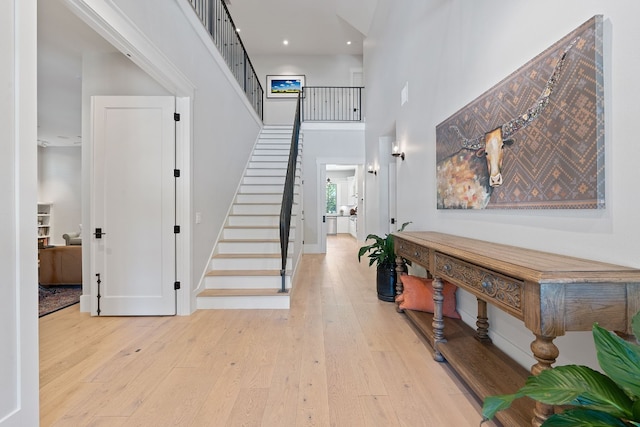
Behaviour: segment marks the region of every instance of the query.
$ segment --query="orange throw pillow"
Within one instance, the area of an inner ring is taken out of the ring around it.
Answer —
[[[403,274],[401,278],[403,286],[403,293],[395,299],[400,303],[398,308],[434,313],[434,308],[432,279]],[[457,287],[449,282],[443,281],[444,286],[443,293],[444,297],[443,306],[443,316],[458,319],[462,318],[456,310],[456,293]]]

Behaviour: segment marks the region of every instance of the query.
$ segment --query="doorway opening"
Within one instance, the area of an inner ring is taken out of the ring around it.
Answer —
[[[325,164],[324,175],[319,193],[323,195],[321,206],[321,214],[324,221],[321,239],[324,253],[327,249],[326,240],[337,237],[348,237],[358,240],[358,216],[362,183],[361,165],[353,164],[333,164]]]

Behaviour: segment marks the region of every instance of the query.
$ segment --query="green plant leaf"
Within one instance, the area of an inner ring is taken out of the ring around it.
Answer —
[[[502,410],[506,409],[511,405],[513,401],[526,395],[519,391],[514,394],[506,395],[487,396],[484,400],[482,410],[483,422],[492,419],[496,413]]]
[[[640,311],[633,316],[632,321],[632,331],[636,338],[640,337]]]
[[[614,334],[594,323],[593,330],[593,335],[597,353],[598,362],[603,371],[617,384],[630,395],[640,397],[640,346],[626,341]]]
[[[562,412],[564,413],[554,415],[547,419],[542,425],[542,427],[624,427],[628,427],[631,425],[609,414],[599,411],[584,409],[573,409]]]
[[[374,234],[370,234],[366,237],[366,241],[373,240],[372,244],[363,246],[359,249],[358,256],[358,261],[361,262],[361,257],[368,253],[369,261],[369,267],[375,263],[378,266],[388,263],[395,264],[395,254],[393,237],[386,233],[383,238]],[[399,231],[403,231],[406,226],[412,222],[407,222],[402,225]]]
[[[525,386],[513,395],[494,396],[483,404],[483,417],[491,419],[498,410],[504,409],[510,405],[512,401],[521,396],[526,396],[550,405],[561,405],[570,404],[603,411],[617,417],[630,418],[632,413],[632,401],[610,378],[590,368],[584,366],[566,365],[543,371],[538,376],[530,376],[527,380]]]

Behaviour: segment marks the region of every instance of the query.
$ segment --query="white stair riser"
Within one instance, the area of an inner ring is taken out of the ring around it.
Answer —
[[[236,241],[220,241],[218,244],[218,253],[231,254],[251,254],[255,253],[280,254],[280,242],[268,242],[252,241],[248,242]],[[290,242],[288,252],[293,254],[293,247]]]
[[[210,260],[209,265],[209,270],[281,270],[281,258],[219,258],[215,257]],[[291,259],[287,258],[287,269],[291,269]]]
[[[272,227],[279,226],[279,216],[275,215],[230,215],[228,218],[227,225],[232,226],[265,226]]]
[[[284,184],[278,185],[263,185],[241,185],[238,193],[278,193],[282,194],[284,189]]]
[[[286,170],[277,169],[271,168],[267,168],[253,167],[255,168],[250,168],[245,172],[245,176],[275,176],[286,177]],[[296,174],[296,176],[299,176],[299,170]]]
[[[279,215],[231,215],[228,219],[228,226],[254,226],[261,227],[259,226],[275,227],[279,227]],[[296,216],[292,214],[292,224],[295,223]]]
[[[204,281],[205,289],[277,289],[281,287],[282,279],[280,275],[273,275],[271,276],[206,276]],[[285,278],[285,287],[290,289],[291,283],[291,277],[287,275]]]
[[[263,147],[259,147],[254,150],[253,155],[256,156],[275,156],[273,155],[289,157],[289,151],[286,147],[272,148]]]
[[[288,293],[284,294],[277,294],[273,296],[259,296],[253,297],[249,296],[233,297],[197,297],[197,308],[200,309],[290,309],[290,297]]]
[[[286,172],[288,165],[287,161],[271,162],[273,161],[252,161],[248,164],[250,169],[256,168],[257,169],[278,169],[284,172]],[[300,161],[297,162],[296,170],[300,170]]]
[[[285,182],[285,176],[244,176],[242,184],[245,185],[275,185],[280,186],[281,191]],[[301,180],[299,176],[294,177],[294,185],[301,185]]]
[[[285,176],[245,176],[243,179],[243,185],[254,185],[258,184],[273,185],[280,185],[280,186],[284,185],[285,180]]]
[[[283,152],[282,154],[288,155],[290,148],[290,141],[285,143],[274,142],[273,140],[268,140],[264,141],[259,141],[256,147],[256,152],[259,150],[282,150]],[[302,145],[300,142],[298,147],[300,152],[302,149]]]
[[[282,202],[282,193],[278,194],[237,194],[236,199],[236,203],[256,203],[279,204]],[[294,202],[297,202],[299,197],[297,194],[294,194]]]
[[[279,215],[281,207],[281,202],[271,204],[262,204],[256,205],[250,204],[246,205],[242,204],[234,204],[232,207],[232,213],[237,215],[250,214],[258,214],[275,215]]]
[[[241,240],[262,239],[279,239],[279,228],[225,228],[223,231],[223,239],[237,239]],[[295,239],[295,229],[290,229],[290,238]]]
[[[251,158],[252,163],[253,162],[288,162],[289,160],[289,156],[288,154],[282,155],[257,155],[254,153]]]
[[[282,169],[269,169],[255,168],[253,169],[248,169],[245,173],[245,177],[251,177],[274,176],[283,177],[287,175],[287,171]],[[295,173],[296,178],[300,178],[302,170],[298,168]]]

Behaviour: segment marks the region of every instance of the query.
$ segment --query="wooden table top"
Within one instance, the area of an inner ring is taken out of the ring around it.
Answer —
[[[595,283],[613,283],[640,282],[640,269],[557,254],[479,240],[437,232],[425,231],[410,232],[395,232],[393,236],[439,252],[519,278],[539,283],[576,283],[580,282]]]

